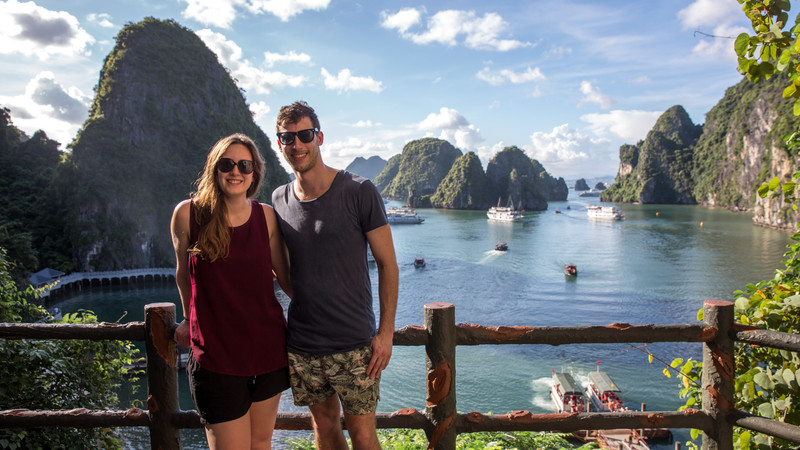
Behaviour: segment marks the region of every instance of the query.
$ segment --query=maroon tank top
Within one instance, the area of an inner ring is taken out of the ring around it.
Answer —
[[[230,228],[229,255],[211,263],[190,252],[188,264],[192,288],[190,308],[191,349],[196,360],[202,368],[216,373],[239,376],[252,376],[279,370],[287,365],[285,342],[286,322],[283,310],[274,294],[269,235],[262,206],[256,200],[251,200],[252,208],[249,220],[241,226]],[[195,243],[200,229],[194,218],[193,203],[190,212],[190,242]]]

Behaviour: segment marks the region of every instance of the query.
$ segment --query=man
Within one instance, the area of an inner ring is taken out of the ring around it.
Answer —
[[[324,139],[316,112],[304,101],[281,108],[277,121],[278,146],[295,174],[296,180],[276,189],[272,194],[273,206],[289,252],[291,281],[294,293],[289,307],[287,348],[289,353],[290,376],[295,404],[309,407],[313,420],[317,449],[347,449],[340,419],[340,404],[354,449],[379,449],[375,419],[381,371],[386,368],[391,357],[397,299],[399,273],[390,230],[380,195],[370,180],[324,165],[320,149]],[[367,257],[367,243],[371,248],[377,265],[379,281],[379,324],[376,331]]]

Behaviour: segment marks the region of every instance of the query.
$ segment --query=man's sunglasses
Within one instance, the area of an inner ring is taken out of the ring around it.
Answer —
[[[316,127],[295,132],[281,132],[277,133],[278,139],[282,145],[290,145],[294,144],[296,135],[302,143],[309,143],[315,138],[315,133],[319,131]]]
[[[254,166],[253,161],[249,160],[241,160],[236,163],[233,159],[227,158],[221,158],[217,164],[217,169],[224,173],[227,173],[233,170],[234,167],[238,166],[240,173],[245,175],[254,172]]]

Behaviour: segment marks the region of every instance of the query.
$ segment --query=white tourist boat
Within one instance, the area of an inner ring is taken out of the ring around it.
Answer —
[[[586,408],[582,389],[570,374],[566,373],[561,373],[553,372],[553,383],[550,393],[557,412],[561,413],[565,412],[569,413],[574,412],[585,412]]]
[[[587,207],[587,214],[589,218],[600,219],[616,220],[620,220],[624,218],[624,214],[622,214],[620,210],[615,207],[611,206],[601,206],[591,205]]]
[[[500,203],[500,199],[499,198],[497,206],[491,207],[487,212],[488,219],[491,221],[506,222],[512,222],[521,220],[523,217],[521,213],[515,209],[511,197],[509,197],[508,206],[503,207]]]
[[[409,208],[403,207],[399,208],[395,207],[389,207],[386,211],[389,224],[421,224],[425,219],[417,215],[416,211]]]
[[[596,411],[605,412],[615,412],[627,410],[622,401],[621,396],[621,391],[612,380],[607,373],[598,371],[588,373],[589,383],[586,389],[586,393],[593,405]]]

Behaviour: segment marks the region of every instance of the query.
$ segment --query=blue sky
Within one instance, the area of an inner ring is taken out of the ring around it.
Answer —
[[[317,110],[325,136],[323,159],[328,165],[342,169],[356,157],[378,155],[385,159],[401,152],[406,142],[428,136],[444,138],[463,151],[476,151],[484,165],[505,146],[516,145],[543,164],[550,174],[570,179],[617,174],[619,145],[643,140],[660,114],[675,104],[683,105],[695,123],[704,123],[706,114],[722,97],[726,89],[740,81],[731,38],[750,29],[737,0],[654,0],[462,1],[238,0],[39,0],[31,2],[0,1],[0,106],[9,107],[15,125],[30,134],[41,128],[66,148],[86,119],[104,57],[113,49],[115,36],[124,25],[148,17],[172,19],[198,34],[238,81],[259,124],[274,142],[274,119],[280,107],[302,98]]]

